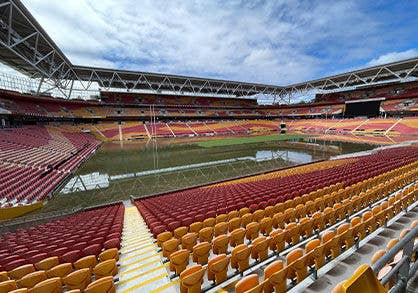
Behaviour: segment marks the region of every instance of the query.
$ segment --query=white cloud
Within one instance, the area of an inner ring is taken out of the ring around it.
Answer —
[[[366,64],[369,66],[375,66],[379,65],[398,61],[410,58],[413,58],[418,56],[418,50],[414,49],[410,49],[405,51],[399,52],[392,52],[385,54],[373,59],[369,62]]]
[[[348,62],[353,58],[370,58],[370,51],[363,48],[374,48],[379,25],[370,15],[361,9],[360,0],[343,1],[287,1],[283,0],[249,1],[147,0],[74,0],[70,1],[22,0],[35,17],[74,64],[108,67],[229,79],[282,85],[318,77],[337,69],[339,62]]]

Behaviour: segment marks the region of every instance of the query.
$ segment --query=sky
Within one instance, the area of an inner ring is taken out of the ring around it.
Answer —
[[[73,64],[196,76],[280,85],[286,85],[361,68],[418,56],[418,1],[355,1],[327,1],[270,0],[264,1],[212,0],[208,1],[188,0],[73,0],[69,1],[33,0],[22,0],[25,5]]]

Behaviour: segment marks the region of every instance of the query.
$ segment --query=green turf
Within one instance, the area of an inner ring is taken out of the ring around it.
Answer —
[[[255,143],[273,141],[281,141],[285,140],[298,139],[304,136],[300,135],[284,134],[286,135],[276,135],[262,136],[242,137],[223,139],[212,140],[206,141],[197,142],[196,144],[201,147],[207,148],[214,147],[234,145],[240,144]]]

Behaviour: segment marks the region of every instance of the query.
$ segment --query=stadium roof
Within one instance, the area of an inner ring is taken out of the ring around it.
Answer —
[[[92,83],[97,82],[99,86],[107,90],[114,88],[129,90],[150,90],[155,92],[168,91],[172,92],[189,93],[222,94],[238,96],[260,94],[273,95],[282,97],[297,92],[311,90],[332,90],[355,86],[372,84],[377,82],[393,80],[402,80],[412,77],[418,77],[418,58],[367,68],[314,80],[286,86],[268,85],[256,83],[213,79],[157,73],[100,68],[73,65],[26,8],[19,0],[3,0],[0,4],[0,61],[5,64],[30,77],[50,81],[56,88],[72,89],[73,81],[79,81],[86,91]]]

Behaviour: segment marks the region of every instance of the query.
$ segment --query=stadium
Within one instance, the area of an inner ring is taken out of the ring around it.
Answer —
[[[418,57],[348,71],[302,82],[277,85],[195,76],[80,65],[73,64],[35,18],[31,11],[19,0],[1,0],[0,5],[0,62],[13,72],[0,73],[0,293],[131,292],[416,292],[418,285]],[[312,95],[312,100],[300,100],[295,97]]]

